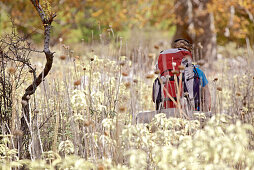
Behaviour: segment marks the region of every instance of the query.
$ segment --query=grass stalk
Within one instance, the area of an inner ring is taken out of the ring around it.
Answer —
[[[11,125],[11,133],[12,131],[12,134],[15,129],[16,112],[16,99],[15,101],[16,93],[16,88],[15,77],[13,73],[11,76],[12,91],[11,96],[12,104],[12,108],[11,113],[12,111],[12,115],[11,122],[12,120]]]

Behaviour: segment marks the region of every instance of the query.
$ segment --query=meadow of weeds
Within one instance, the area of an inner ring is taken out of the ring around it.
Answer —
[[[202,113],[196,115],[197,120],[189,120],[177,118],[166,119],[165,114],[159,114],[148,124],[135,124],[135,117],[138,112],[155,109],[152,99],[152,82],[157,76],[154,72],[154,67],[159,51],[170,47],[169,42],[165,41],[160,42],[153,39],[146,40],[141,37],[137,41],[134,37],[128,41],[121,37],[101,37],[101,41],[88,44],[82,43],[71,46],[63,43],[61,39],[58,46],[51,50],[56,52],[52,70],[31,98],[30,109],[30,131],[31,139],[27,148],[30,154],[30,159],[19,159],[20,155],[13,146],[13,142],[20,134],[17,129],[16,134],[8,135],[1,135],[2,139],[0,145],[0,164],[2,169],[17,169],[23,166],[29,169],[164,169],[254,169],[254,130],[253,126],[254,98],[254,56],[252,47],[244,48],[237,48],[231,44],[218,48],[219,55],[217,60],[213,61],[211,69],[207,63],[201,66],[207,76],[212,97],[212,118],[208,118]],[[14,91],[15,95],[17,115],[21,118],[20,103],[24,88],[20,88]],[[35,53],[31,60],[38,70],[42,69],[44,60]],[[22,85],[25,87],[31,82],[27,81]],[[41,155],[36,154],[39,148]],[[32,77],[28,78],[32,82]]]

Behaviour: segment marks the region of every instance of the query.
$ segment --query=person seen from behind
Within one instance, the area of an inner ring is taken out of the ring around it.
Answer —
[[[168,97],[167,93],[171,95],[176,102],[177,100],[177,93],[175,80],[174,75],[176,75],[179,84],[180,71],[183,73],[182,82],[183,80],[183,85],[181,94],[185,96],[187,100],[188,105],[192,105],[194,110],[199,111],[209,111],[211,108],[211,98],[208,85],[208,81],[203,71],[196,65],[192,65],[192,44],[188,40],[182,39],[178,39],[172,42],[172,49],[168,49],[161,52],[158,61],[157,67],[160,71],[160,75],[155,81],[153,85],[153,100],[156,104],[156,110],[163,109],[171,108],[175,108],[176,106],[172,100]],[[181,71],[180,66],[184,66],[184,70]],[[163,84],[163,86],[160,85]]]

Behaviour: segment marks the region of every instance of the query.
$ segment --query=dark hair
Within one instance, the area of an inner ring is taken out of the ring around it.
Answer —
[[[174,40],[174,44],[175,43],[181,40],[182,40],[188,43],[189,44],[191,44],[190,41],[189,41],[185,39],[180,39],[182,38]]]
[[[193,50],[192,49],[192,44],[190,43],[191,42],[185,39],[177,39],[173,41],[172,46],[174,48],[183,48],[188,50],[189,51]]]

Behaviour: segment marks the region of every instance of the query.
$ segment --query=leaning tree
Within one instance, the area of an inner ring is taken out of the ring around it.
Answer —
[[[1,125],[0,130],[1,134],[11,134],[15,136],[12,141],[12,146],[10,147],[18,148],[20,157],[25,158],[39,158],[43,150],[39,138],[39,128],[34,125],[33,121],[37,119],[37,115],[36,108],[31,111],[29,100],[43,80],[48,74],[52,68],[54,53],[49,50],[50,38],[51,24],[56,16],[51,10],[50,4],[46,4],[41,5],[39,0],[29,0],[38,13],[42,22],[44,29],[44,46],[43,50],[36,50],[32,48],[31,43],[26,39],[30,35],[23,36],[19,36],[16,32],[14,21],[12,21],[13,25],[12,33],[1,37],[0,40],[0,61],[1,65],[0,72],[0,109],[1,117],[0,121]],[[25,92],[22,97],[22,115],[20,119],[20,114],[16,113],[17,105],[17,94],[16,90],[25,82],[29,81],[27,77],[28,74],[32,74],[33,80],[31,84],[25,89]],[[30,59],[31,53],[35,54],[44,53],[46,58],[46,62],[44,67],[40,74],[37,75],[35,67],[31,64]]]
[[[30,120],[30,114],[29,102],[30,96],[34,94],[37,88],[48,74],[50,71],[52,67],[54,55],[54,53],[50,51],[50,32],[52,27],[51,25],[53,21],[56,16],[56,14],[51,11],[51,7],[46,5],[47,6],[42,7],[39,0],[31,0],[31,2],[39,15],[43,25],[44,29],[44,46],[43,51],[45,55],[46,59],[46,62],[44,67],[40,74],[37,76],[34,70],[34,79],[32,83],[27,87],[23,96],[22,97],[22,108],[23,116],[21,119],[21,131],[22,129],[24,136],[19,140],[20,146],[28,146],[28,138],[32,137],[32,144],[29,146],[36,147],[28,150],[30,150],[30,157],[32,153],[35,159],[36,158],[40,157],[42,150],[42,149],[39,144],[38,137],[34,136],[31,136],[31,132],[33,127],[31,127]],[[24,147],[20,147],[20,153],[26,152],[25,151],[21,149]],[[26,154],[22,154],[20,155],[24,155]]]

